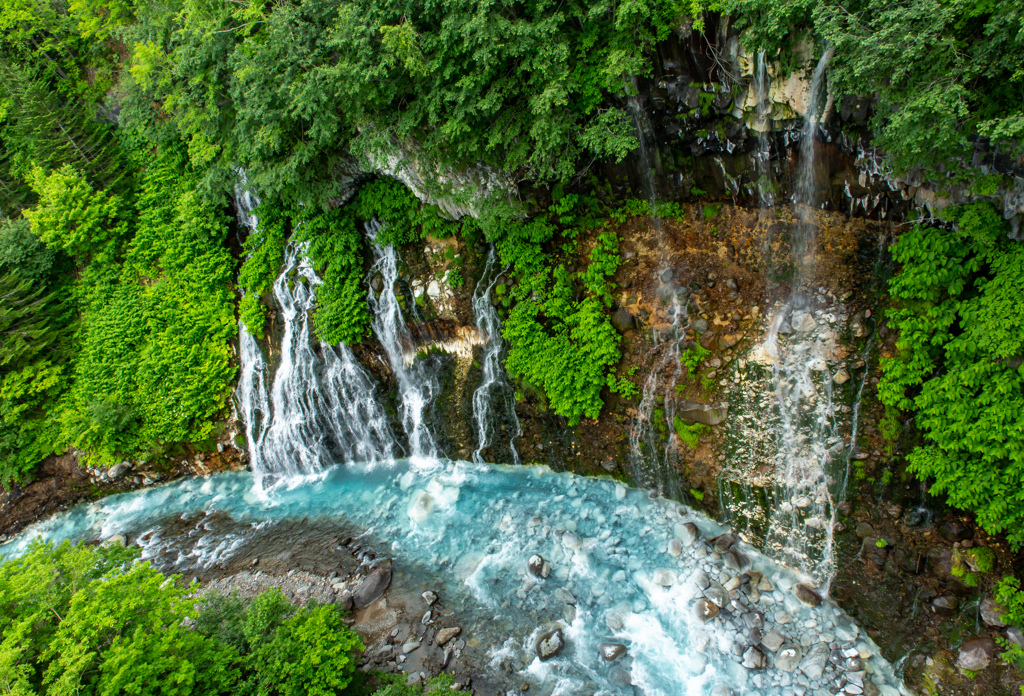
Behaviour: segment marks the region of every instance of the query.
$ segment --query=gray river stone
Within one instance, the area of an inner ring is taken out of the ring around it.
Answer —
[[[830,655],[828,647],[820,643],[812,647],[800,663],[800,670],[812,680],[817,680],[821,678],[824,673],[825,667],[828,662]]]
[[[800,646],[791,643],[782,645],[775,656],[775,667],[780,670],[786,672],[793,672],[800,663],[803,656],[802,650]]]
[[[683,546],[682,542],[678,538],[674,538],[669,541],[667,550],[668,554],[674,557],[680,556],[682,552]]]
[[[565,647],[565,640],[561,628],[556,628],[541,635],[538,639],[536,646],[536,651],[539,658],[544,661],[549,660],[560,652]]]
[[[980,608],[981,617],[985,624],[991,627],[1004,627],[1007,625],[1003,617],[1006,611],[994,598],[988,597],[982,601]]]
[[[762,637],[761,644],[764,647],[774,653],[779,651],[785,641],[783,636],[777,629],[772,629]]]
[[[696,586],[702,590],[707,589],[710,585],[710,580],[707,574],[702,570],[698,570],[691,575],[691,580]]]
[[[708,588],[704,592],[704,596],[720,608],[725,607],[729,602],[729,594],[721,584],[713,581]]]
[[[353,601],[356,608],[364,608],[381,597],[388,588],[391,582],[392,576],[392,571],[390,567],[382,567],[373,571],[370,575],[366,577],[353,593]]]
[[[764,668],[766,664],[766,659],[764,654],[755,647],[750,647],[744,652],[742,664],[746,669],[757,670]]]
[[[653,582],[658,585],[665,587],[670,587],[676,583],[677,577],[674,571],[666,569],[660,569],[653,572]]]

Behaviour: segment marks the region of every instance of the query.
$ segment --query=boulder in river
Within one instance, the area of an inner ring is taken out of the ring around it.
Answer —
[[[363,608],[380,598],[389,587],[392,577],[392,569],[389,567],[382,567],[375,570],[367,576],[357,588],[353,594],[353,603],[356,608]]]
[[[830,657],[830,651],[826,645],[819,643],[810,649],[810,650],[800,663],[800,669],[810,680],[817,680],[821,678],[823,674]]]
[[[537,553],[529,558],[528,563],[528,568],[531,574],[537,577],[543,577],[544,563],[544,558]]]
[[[560,652],[564,648],[565,644],[564,636],[561,628],[556,628],[541,635],[538,639],[536,645],[536,651],[539,658],[543,661],[549,660]]]
[[[711,601],[705,598],[700,598],[695,601],[694,607],[695,617],[705,623],[713,619],[719,615],[720,611],[718,606]]]
[[[686,546],[690,546],[696,542],[700,537],[700,532],[696,525],[691,522],[674,524],[674,535]]]
[[[654,572],[652,580],[656,584],[665,587],[670,587],[675,584],[677,578],[674,571],[666,569],[659,569]]]
[[[627,651],[627,647],[621,643],[607,642],[601,642],[598,647],[599,652],[604,660],[612,662],[625,655]]]
[[[712,539],[715,551],[719,553],[723,553],[730,549],[736,543],[736,537],[728,532]]]

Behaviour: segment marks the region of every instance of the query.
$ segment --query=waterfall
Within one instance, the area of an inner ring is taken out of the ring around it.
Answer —
[[[315,306],[315,288],[321,281],[304,257],[305,244],[288,244],[283,270],[273,285],[273,295],[283,323],[280,357],[269,394],[265,385],[269,368],[255,339],[240,323],[241,374],[236,395],[240,414],[245,422],[252,470],[258,487],[263,488],[265,483],[319,473],[326,465],[338,461],[386,462],[394,459],[396,446],[385,414],[375,399],[375,387],[348,347],[314,346],[309,313]]]
[[[754,89],[756,98],[757,132],[757,145],[754,156],[755,173],[757,177],[757,186],[760,209],[771,207],[774,201],[774,195],[772,189],[770,161],[770,138],[772,122],[772,106],[770,96],[770,78],[768,74],[765,50],[760,50],[757,55]]]
[[[661,355],[645,381],[640,404],[629,435],[629,462],[636,486],[657,490],[660,494],[681,500],[686,496],[679,484],[676,468],[680,443],[674,431],[675,408],[678,397],[674,389],[682,374],[681,352],[686,343],[685,332],[688,317],[685,303],[680,303],[679,294],[671,284],[665,284],[671,294],[670,318],[671,328],[666,339],[659,345],[658,332],[654,332],[654,342]]]
[[[393,245],[382,246],[375,241],[384,227],[380,222],[373,221],[367,224],[368,235],[373,247],[376,260],[369,273],[371,278],[379,272],[384,284],[378,295],[370,288],[368,299],[373,315],[372,329],[387,355],[388,361],[398,386],[401,402],[399,410],[404,431],[408,439],[410,456],[415,459],[437,459],[438,447],[426,421],[427,410],[440,392],[440,386],[423,361],[413,361],[411,365],[406,364],[403,347],[414,343],[405,323],[401,307],[395,292],[395,286],[398,280],[398,255]]]
[[[519,456],[512,440],[522,432],[515,410],[514,394],[502,366],[504,343],[501,332],[502,325],[491,299],[491,294],[503,272],[495,270],[497,263],[495,247],[491,244],[484,271],[473,296],[472,304],[476,327],[486,340],[483,350],[481,383],[473,394],[473,411],[476,424],[478,446],[472,456],[473,462],[484,463],[482,452],[492,444],[495,433],[495,418],[503,418],[504,422],[514,426],[514,434],[508,437],[508,446],[512,464],[520,464]],[[504,411],[500,416],[492,411],[492,406],[497,401]]]
[[[812,74],[808,97],[808,104],[801,135],[799,164],[795,183],[794,202],[800,224],[797,227],[797,233],[793,241],[793,256],[797,272],[794,282],[794,290],[798,292],[799,286],[808,281],[813,271],[817,234],[814,211],[818,206],[817,184],[814,171],[816,159],[816,136],[823,113],[819,113],[819,104],[826,66],[833,53],[831,48],[823,53]]]
[[[660,245],[662,238],[661,222],[657,212],[657,189],[655,177],[655,165],[652,157],[650,140],[653,136],[653,128],[640,100],[639,91],[635,75],[631,75],[626,94],[633,92],[627,99],[627,106],[633,119],[637,131],[639,166],[642,186],[649,203],[651,223],[658,235]]]

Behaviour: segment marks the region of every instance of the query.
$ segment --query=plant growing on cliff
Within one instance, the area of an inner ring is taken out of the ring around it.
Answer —
[[[1020,361],[1024,351],[1024,284],[1019,273],[1024,266],[1024,246],[1006,238],[1006,223],[988,204],[979,204],[950,211],[947,218],[957,226],[951,230],[919,225],[899,238],[891,251],[903,268],[890,282],[890,290],[898,305],[889,315],[890,323],[899,330],[896,357],[882,359],[883,378],[879,386],[879,399],[890,408],[916,412],[916,422],[926,441],[907,456],[911,472],[935,480],[931,491],[945,493],[952,504],[975,512],[981,525],[991,533],[1005,532],[1013,546],[1024,544],[1024,364]]]
[[[1004,610],[1002,618],[1008,625],[1020,628],[1024,627],[1024,592],[1021,588],[1020,580],[1012,576],[1005,576],[996,589],[996,600]],[[999,636],[996,640],[1003,649],[1002,658],[1018,670],[1024,673],[1024,647]],[[1020,685],[1021,693],[1024,694],[1024,685]]]

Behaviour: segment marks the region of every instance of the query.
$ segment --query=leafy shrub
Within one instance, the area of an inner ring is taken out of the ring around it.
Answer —
[[[1020,580],[1012,576],[1006,576],[1002,580],[996,590],[996,599],[1005,611],[1002,618],[1008,625],[1020,627],[1024,627],[1024,592],[1021,588]],[[1024,672],[1024,647],[1011,642],[1000,636],[997,640],[1003,649],[1002,658],[1019,670]],[[1024,685],[1021,685],[1021,693],[1024,694]]]
[[[890,282],[890,291],[899,304],[889,315],[890,323],[899,330],[896,357],[882,359],[883,378],[879,386],[879,398],[886,406],[904,411],[916,411],[916,422],[926,441],[907,456],[910,470],[923,478],[934,478],[933,493],[945,493],[953,505],[974,511],[981,525],[991,533],[1004,532],[1015,547],[1024,543],[1024,368],[1018,357],[1024,353],[1024,334],[1017,328],[1024,325],[1024,286],[1020,281],[1020,269],[1024,267],[1024,247],[1006,238],[1006,224],[988,204],[978,204],[950,211],[948,218],[958,224],[955,230],[918,226],[901,236],[891,251],[903,268]]]
[[[251,673],[250,682],[259,696],[332,696],[347,687],[352,679],[356,668],[357,656],[364,648],[357,635],[345,625],[340,611],[332,604],[303,609],[281,623],[270,640],[259,643],[250,642],[251,653],[247,663]]]
[[[250,334],[259,338],[264,338],[266,313],[260,298],[270,292],[281,267],[286,241],[286,220],[278,208],[269,204],[261,204],[253,213],[260,222],[245,240],[243,247],[245,258],[238,275],[238,284],[243,292],[239,310],[241,320]]]
[[[677,415],[674,420],[675,431],[682,442],[691,449],[696,449],[699,443],[699,438],[705,431],[709,430],[709,426],[697,422],[691,423],[687,423]]]

